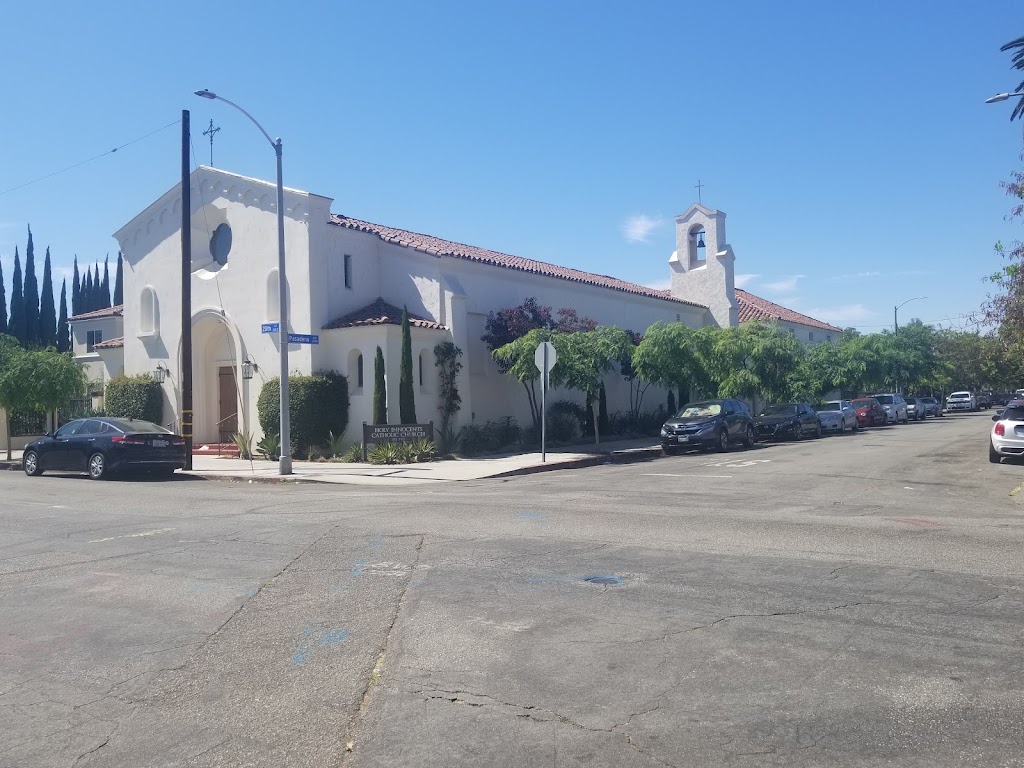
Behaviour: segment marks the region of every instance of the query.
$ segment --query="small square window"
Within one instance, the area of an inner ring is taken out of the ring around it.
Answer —
[[[809,341],[813,341],[814,340],[814,336],[813,332],[809,332],[808,335],[808,339]]]
[[[350,254],[344,254],[344,282],[345,288],[350,289],[352,288],[352,258]]]
[[[91,352],[94,351],[94,347],[98,344],[102,343],[103,339],[103,332],[100,330],[91,330],[87,332],[87,352]]]

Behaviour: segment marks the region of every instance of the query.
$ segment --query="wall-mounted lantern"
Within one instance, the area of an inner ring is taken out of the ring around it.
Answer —
[[[242,376],[243,380],[251,380],[254,372],[259,370],[258,365],[247,355],[241,364]]]
[[[169,371],[161,361],[157,366],[153,373],[153,378],[156,383],[163,384]]]

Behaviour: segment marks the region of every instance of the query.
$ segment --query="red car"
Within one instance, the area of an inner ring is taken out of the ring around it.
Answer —
[[[856,410],[858,425],[862,427],[871,426],[883,426],[887,424],[887,416],[881,404],[874,398],[858,398],[850,401],[853,406]]]

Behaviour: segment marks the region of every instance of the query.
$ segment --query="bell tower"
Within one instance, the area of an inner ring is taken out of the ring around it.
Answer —
[[[717,325],[721,327],[730,327],[738,324],[738,307],[735,296],[734,279],[734,253],[725,236],[725,213],[705,207],[698,202],[676,217],[676,249],[669,260],[671,271],[671,295],[675,297],[707,306]]]

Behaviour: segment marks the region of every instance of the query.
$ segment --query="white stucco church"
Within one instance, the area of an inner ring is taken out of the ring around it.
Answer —
[[[360,423],[371,420],[375,348],[383,350],[390,388],[387,394],[389,414],[397,414],[401,309],[406,305],[411,317],[417,414],[421,422],[437,417],[437,377],[432,349],[441,340],[451,340],[464,351],[459,424],[514,415],[523,426],[530,422],[528,406],[520,384],[499,372],[482,340],[487,314],[534,296],[540,305],[571,308],[602,323],[642,332],[657,321],[729,327],[755,318],[777,322],[802,340],[816,342],[838,337],[842,330],[734,288],[734,254],[726,239],[725,213],[694,204],[676,219],[676,250],[669,260],[671,289],[658,290],[613,278],[514,256],[331,213],[331,198],[286,188],[284,197],[290,332],[319,335],[319,345],[290,345],[290,367],[294,374],[333,369],[348,377],[350,396],[349,438],[358,439]],[[278,373],[278,335],[261,333],[261,324],[278,321],[276,185],[203,166],[191,174],[191,210],[194,431],[196,444],[217,442],[240,428],[261,436],[256,407],[263,381]],[[182,197],[179,183],[114,234],[124,257],[124,305],[71,318],[74,350],[99,392],[109,377],[166,369],[164,423],[176,428],[180,418],[180,230]],[[606,383],[610,411],[628,409],[628,386],[611,375]],[[249,380],[241,376],[243,361],[254,363],[258,372]]]

